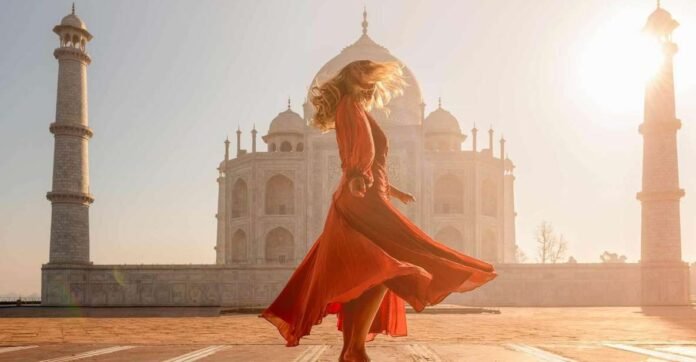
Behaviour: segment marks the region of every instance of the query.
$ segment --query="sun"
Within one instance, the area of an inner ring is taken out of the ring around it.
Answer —
[[[625,113],[634,111],[642,108],[643,95],[645,84],[658,72],[663,60],[662,53],[656,40],[648,35],[640,32],[646,17],[635,12],[624,12],[605,24],[596,28],[585,41],[580,51],[577,68],[578,81],[583,92],[593,103],[607,111],[615,113]]]

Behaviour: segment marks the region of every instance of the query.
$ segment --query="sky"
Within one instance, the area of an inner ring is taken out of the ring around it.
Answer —
[[[93,61],[89,68],[89,122],[95,133],[90,143],[90,188],[96,199],[90,210],[91,260],[97,264],[184,263],[215,263],[217,167],[224,154],[223,140],[239,127],[244,131],[242,148],[250,148],[250,130],[254,122],[261,136],[290,97],[297,112],[312,78],[321,66],[360,36],[363,6],[367,6],[370,36],[404,62],[416,74],[429,112],[437,107],[437,97],[442,97],[443,107],[455,115],[467,135],[475,122],[479,129],[495,128],[497,138],[503,133],[508,154],[516,165],[515,193],[517,242],[532,262],[535,252],[534,228],[546,220],[568,241],[569,254],[581,262],[597,262],[605,250],[625,255],[634,262],[640,258],[640,205],[634,196],[641,188],[642,140],[637,127],[642,122],[643,86],[652,59],[641,29],[656,3],[649,0],[472,0],[264,1],[84,0],[76,2],[77,12],[95,38],[87,46]],[[70,10],[71,1],[4,0],[0,14],[0,182],[0,293],[30,294],[40,291],[40,266],[48,260],[51,208],[44,195],[51,189],[53,138],[48,129],[55,116],[57,62],[51,55],[59,40],[51,30]],[[692,0],[665,0],[661,3],[681,24],[673,36],[680,49],[675,59],[677,114],[684,124],[678,135],[681,187],[687,191],[681,203],[683,260],[696,262],[696,169],[691,158],[696,152],[696,5]]]

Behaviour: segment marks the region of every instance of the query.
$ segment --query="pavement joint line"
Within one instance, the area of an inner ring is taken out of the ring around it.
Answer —
[[[413,344],[410,344],[406,345],[406,347],[409,351],[410,356],[412,361],[415,362],[420,362],[420,356],[419,352],[415,349]]]
[[[183,355],[169,359],[163,362],[193,362],[216,353],[223,350],[231,348],[231,345],[213,345],[187,353]]]
[[[656,350],[682,355],[690,357],[696,357],[696,346],[668,346],[664,347],[660,347],[656,348]]]
[[[313,362],[318,361],[319,357],[330,347],[326,345],[314,345],[309,347],[302,352],[298,357],[294,359],[294,362]]]
[[[428,346],[420,344],[409,344],[407,346],[412,353],[412,360],[419,362],[423,361],[434,362],[442,362],[439,356]]]
[[[548,362],[575,362],[575,360],[558,355],[540,348],[535,347],[523,344],[504,344],[505,347],[512,350],[525,353],[531,355],[535,357],[541,361]]]
[[[425,357],[427,361],[437,362],[441,362],[441,360],[439,357],[431,347],[427,345],[421,344],[416,344],[417,348],[421,351],[421,354]]]
[[[0,347],[0,353],[6,353],[10,352],[17,351],[34,348],[38,347],[38,345],[30,345],[28,346],[20,346],[4,347]]]
[[[40,362],[64,362],[77,360],[101,355],[108,354],[130,349],[136,346],[114,346],[112,347],[104,348],[96,350],[84,352],[79,354],[61,357],[56,358],[47,360],[43,360]]]
[[[696,362],[696,358],[689,357],[672,353],[643,348],[624,344],[605,343],[604,346],[635,353],[657,358],[673,362]]]
[[[318,361],[321,356],[326,350],[330,348],[330,346],[326,345],[322,345],[318,350],[316,356],[315,355],[315,360]]]

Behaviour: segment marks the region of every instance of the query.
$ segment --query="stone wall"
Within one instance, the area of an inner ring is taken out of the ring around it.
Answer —
[[[246,307],[268,305],[279,292],[293,271],[292,266],[169,265],[69,265],[45,264],[42,269],[42,303],[48,306],[211,306]],[[639,264],[565,264],[500,264],[495,266],[499,276],[492,282],[474,291],[452,294],[445,302],[477,306],[616,306],[641,305],[641,269]]]
[[[612,263],[572,264],[565,263],[561,264],[496,264],[498,277],[480,288],[466,293],[456,293],[447,298],[445,302],[478,306],[616,306],[641,305],[641,271],[640,264],[630,263]]]
[[[241,307],[266,305],[277,295],[293,271],[292,267],[273,266],[265,267],[234,267],[223,265],[69,265],[45,264],[42,268],[42,305],[49,306],[237,306]]]

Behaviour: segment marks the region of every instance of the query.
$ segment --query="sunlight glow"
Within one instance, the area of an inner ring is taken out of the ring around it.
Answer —
[[[592,102],[610,112],[624,113],[642,109],[644,87],[646,82],[654,76],[659,69],[663,58],[658,42],[647,34],[640,32],[646,15],[637,13],[625,13],[614,18],[608,23],[598,27],[588,39],[578,63],[579,84]]]

